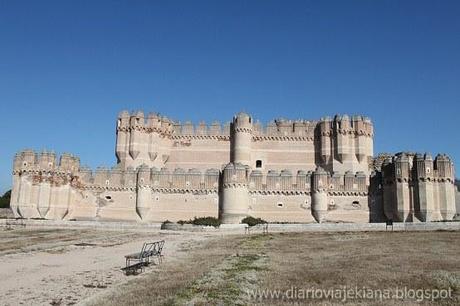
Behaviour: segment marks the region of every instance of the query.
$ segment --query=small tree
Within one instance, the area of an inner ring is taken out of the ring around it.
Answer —
[[[268,223],[268,222],[260,218],[256,218],[249,216],[242,219],[241,223],[247,224],[251,227],[260,224],[264,224]]]

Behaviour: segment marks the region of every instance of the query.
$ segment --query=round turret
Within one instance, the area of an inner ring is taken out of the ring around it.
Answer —
[[[231,161],[235,163],[239,163],[251,166],[251,155],[252,133],[252,119],[247,113],[239,112],[233,119],[231,126]]]
[[[327,215],[328,205],[327,201],[328,201],[327,189],[328,187],[328,175],[326,171],[319,166],[312,174],[312,186],[311,190],[312,202],[311,208],[313,216],[318,223],[321,223]]]
[[[243,164],[237,163],[230,163],[223,169],[222,184],[222,198],[220,215],[222,223],[240,223],[241,220],[248,215],[249,204],[248,187],[248,180],[247,169]]]
[[[137,186],[136,209],[139,216],[142,220],[145,220],[150,210],[151,206],[150,199],[151,201],[152,195],[151,197],[150,180],[151,172],[149,167],[145,164],[142,164],[137,171]]]

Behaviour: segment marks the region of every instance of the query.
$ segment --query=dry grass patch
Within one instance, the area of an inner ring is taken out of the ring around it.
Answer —
[[[242,241],[243,238],[234,236],[230,237],[214,238],[208,241],[195,243],[194,245],[184,245],[179,249],[188,254],[185,258],[180,260],[170,260],[166,257],[163,264],[157,267],[150,273],[137,276],[127,283],[119,286],[109,293],[99,297],[87,304],[92,305],[171,305],[186,300],[192,293],[197,294],[200,289],[196,281],[202,279],[208,273],[223,262],[228,257],[235,253],[234,251]],[[202,288],[204,292],[207,289]]]
[[[260,305],[311,304],[339,304],[341,300],[328,298],[318,299],[308,299],[283,296],[289,289],[321,289],[366,288],[374,290],[389,290],[394,293],[396,287],[412,289],[443,289],[452,288],[454,299],[447,299],[432,301],[425,301],[421,304],[458,304],[460,291],[460,232],[362,232],[358,233],[281,233],[265,235],[235,236],[226,236],[217,238],[182,248],[185,255],[177,260],[168,261],[163,265],[156,267],[154,272],[137,277],[94,301],[93,305],[236,305],[256,304]],[[415,304],[417,300],[411,299],[400,300],[396,299],[386,300],[359,298],[346,301],[349,305],[362,304]],[[252,294],[266,289],[277,290],[282,294],[277,298],[256,298]]]
[[[267,251],[270,258],[270,271],[264,273],[261,289],[272,289],[286,292],[290,289],[330,289],[351,288],[388,289],[395,294],[395,287],[413,289],[442,289],[453,288],[455,300],[437,300],[436,303],[455,304],[459,302],[460,287],[457,285],[460,280],[460,247],[458,243],[460,236],[460,232],[405,232],[391,233],[379,232],[377,233],[315,233],[275,234],[267,246],[271,249]],[[288,301],[293,302],[316,302],[320,303],[331,302],[330,299],[315,300],[289,299],[282,299],[259,300],[259,304],[283,304]],[[379,300],[358,299],[349,301],[350,304],[363,303],[378,303]],[[380,301],[386,304],[402,302],[401,300]],[[416,302],[409,299],[404,302]]]

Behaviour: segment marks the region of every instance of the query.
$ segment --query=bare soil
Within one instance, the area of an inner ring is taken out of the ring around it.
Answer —
[[[171,258],[180,253],[179,250],[190,243],[207,239],[202,235],[195,235],[186,233],[179,235],[157,232],[126,232],[94,230],[40,229],[18,229],[0,232],[0,305],[72,305],[98,294],[102,291],[109,290],[115,285],[135,279],[140,276],[125,276],[120,269],[125,265],[124,256],[139,251],[145,241],[167,240],[164,249],[165,256]],[[157,265],[152,265],[146,268],[145,275],[157,269]]]

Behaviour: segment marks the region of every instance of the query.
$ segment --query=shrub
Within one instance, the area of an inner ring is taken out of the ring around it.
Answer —
[[[218,219],[213,217],[204,217],[196,218],[196,217],[190,222],[195,225],[210,226],[219,227],[221,223],[222,222]]]
[[[258,224],[263,224],[268,223],[268,222],[260,218],[256,218],[249,216],[247,217],[246,217],[240,222],[243,223],[248,224],[250,226],[254,226]]]
[[[166,220],[162,222],[160,229],[165,229],[165,225],[168,224],[173,223],[171,222],[172,221]]]
[[[196,217],[192,220],[180,220],[176,222],[181,225],[188,224],[190,224],[204,226],[212,226],[216,227],[220,226],[221,222],[219,219],[212,217],[200,217],[198,218]]]

